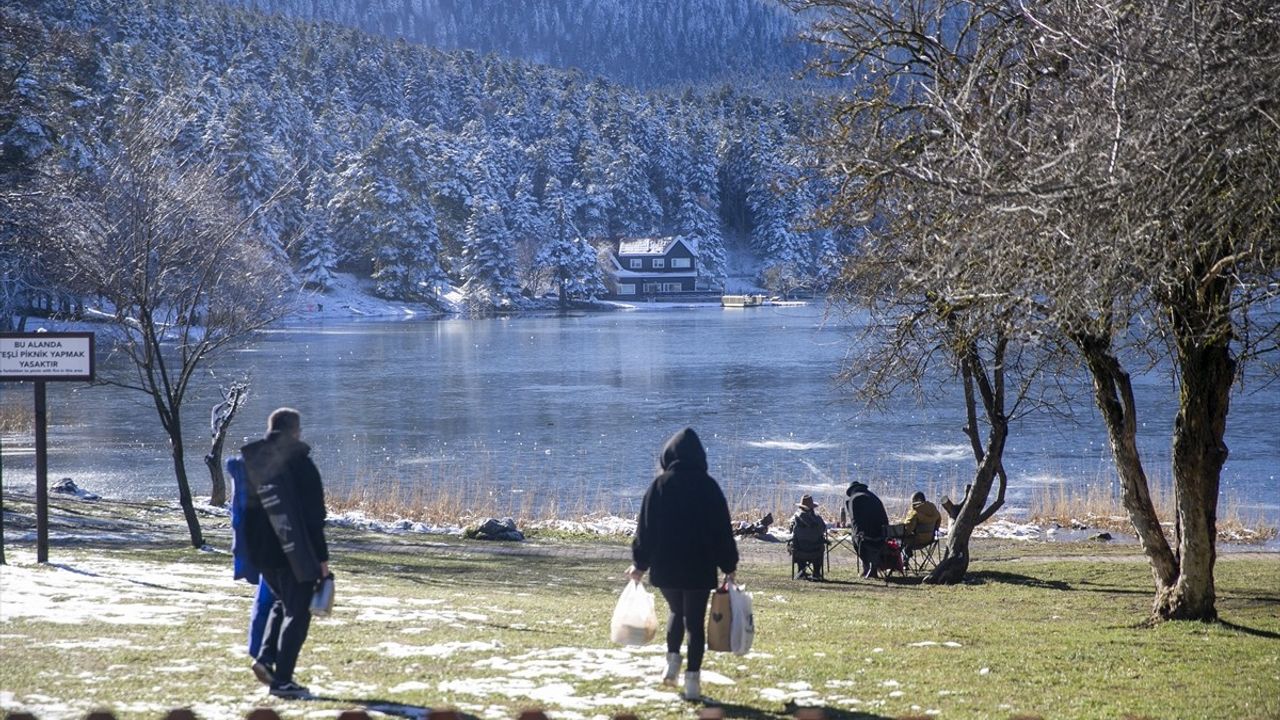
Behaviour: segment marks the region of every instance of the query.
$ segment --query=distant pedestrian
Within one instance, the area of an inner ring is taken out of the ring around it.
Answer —
[[[876,576],[882,553],[886,546],[885,542],[887,533],[888,516],[881,500],[863,482],[853,481],[846,490],[845,512],[862,566],[862,576],[868,578]]]
[[[317,580],[328,575],[328,551],[324,533],[325,510],[324,493],[319,472],[309,457],[310,447],[301,441],[301,417],[295,409],[279,408],[269,416],[267,438],[245,445],[241,450],[251,491],[246,510],[245,534],[250,556],[274,596],[262,643],[252,668],[258,679],[268,685],[271,695],[287,698],[309,697],[309,690],[294,681],[294,670],[311,621],[310,602]]]
[[[721,488],[709,474],[705,450],[693,428],[684,428],[668,440],[660,455],[660,472],[645,493],[632,546],[633,564],[627,573],[638,582],[646,571],[650,572],[651,583],[660,590],[670,608],[667,626],[667,667],[662,683],[676,685],[681,662],[680,645],[688,633],[688,656],[683,695],[687,700],[700,700],[700,667],[706,647],[706,614],[710,594],[718,585],[717,567],[726,574],[725,582],[733,582],[739,557],[732,531],[727,503]]]
[[[233,577],[238,580],[242,579],[257,586],[255,597],[251,610],[248,638],[248,654],[255,660],[260,649],[270,611],[275,601],[275,597],[249,556],[249,551],[244,528],[246,523],[245,516],[251,493],[243,461],[239,455],[226,460],[226,469],[232,483],[232,502],[230,511],[232,532]]]

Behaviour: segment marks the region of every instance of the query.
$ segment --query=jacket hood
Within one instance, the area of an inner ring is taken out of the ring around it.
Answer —
[[[677,469],[705,474],[707,470],[707,462],[705,450],[696,432],[691,428],[686,427],[672,436],[665,445],[660,456],[660,466],[663,471],[672,471]]]
[[[865,492],[869,489],[865,483],[854,481],[849,486],[846,491],[846,496],[851,496],[859,492]]]

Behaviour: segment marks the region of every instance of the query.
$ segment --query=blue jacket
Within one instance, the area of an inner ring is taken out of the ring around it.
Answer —
[[[249,556],[248,543],[245,536],[246,511],[250,490],[243,460],[239,455],[226,460],[226,469],[232,483],[231,523],[232,531],[232,547],[234,579],[244,579],[251,583],[259,583],[259,573]]]

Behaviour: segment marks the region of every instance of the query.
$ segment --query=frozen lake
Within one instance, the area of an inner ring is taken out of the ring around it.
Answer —
[[[291,404],[303,413],[304,432],[331,494],[357,487],[409,497],[447,495],[520,513],[553,508],[565,515],[601,510],[633,512],[654,470],[658,448],[669,435],[687,423],[699,431],[708,447],[712,471],[736,505],[789,508],[802,492],[812,492],[830,511],[850,479],[863,479],[879,490],[894,514],[915,488],[933,497],[962,488],[973,468],[958,402],[941,402],[920,408],[906,396],[887,414],[865,410],[832,382],[852,332],[844,319],[825,320],[820,307],[729,309],[713,307],[541,317],[328,323],[267,331],[252,346],[226,355],[215,368],[218,378],[250,377],[252,397],[232,428],[229,449],[260,433],[271,408]],[[166,441],[148,397],[121,389],[50,383],[50,478],[71,477],[85,489],[115,497],[175,497]],[[1013,428],[1007,454],[1011,509],[1025,508],[1033,496],[1064,486],[1114,486],[1104,431],[1091,404],[1082,404],[1072,422],[1056,416],[1027,417]],[[1274,419],[1280,414],[1280,385],[1233,397],[1227,440],[1231,454],[1223,475],[1223,495],[1247,517],[1280,518],[1280,447]],[[1175,393],[1165,375],[1137,378],[1146,466],[1154,480],[1166,479]],[[216,381],[207,372],[186,408],[188,471],[197,495],[207,495],[208,412]],[[33,485],[33,441],[27,433],[3,435],[4,487]],[[0,391],[4,406],[31,404],[30,386],[6,383]]]

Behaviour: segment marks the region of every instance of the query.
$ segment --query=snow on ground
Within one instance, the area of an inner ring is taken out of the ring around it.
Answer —
[[[33,554],[17,551],[11,564],[4,567],[4,592],[0,594],[0,624],[19,619],[71,624],[94,620],[117,625],[181,625],[188,617],[204,612],[207,603],[224,603],[234,600],[236,583],[225,569],[199,565],[123,560],[97,556],[79,559],[73,564],[35,565]]]
[[[484,718],[510,718],[510,711],[492,704],[494,697],[547,708],[560,720],[582,720],[604,716],[601,709],[621,705],[645,714],[680,714],[687,706],[674,689],[658,684],[666,650],[660,641],[641,647],[552,647],[506,655],[502,643],[482,636],[490,617],[476,608],[454,607],[445,599],[388,597],[371,588],[347,593],[331,617],[317,622],[338,625],[358,623],[384,626],[390,638],[374,647],[389,662],[382,683],[346,681],[324,662],[328,650],[322,645],[311,647],[300,671],[319,696],[387,698],[392,704],[399,693],[442,693],[463,712]],[[83,553],[61,564],[37,566],[32,552],[17,550],[3,569],[4,592],[0,596],[0,628],[13,621],[75,623],[94,620],[125,627],[120,636],[48,643],[48,649],[92,653],[134,648],[126,627],[131,625],[177,625],[198,617],[209,625],[206,639],[162,649],[164,661],[153,666],[113,665],[97,673],[104,683],[139,674],[149,674],[162,682],[181,682],[202,672],[245,672],[231,663],[208,664],[211,657],[243,658],[243,626],[252,593],[249,585],[233,580],[226,566],[173,561],[149,561]],[[865,683],[851,677],[817,689],[800,681],[757,690],[762,699],[828,707],[873,708],[912,690],[899,682]],[[82,699],[58,698],[56,682],[44,690],[20,696],[0,690],[0,710],[30,710],[46,720],[81,717],[90,709]],[[751,663],[769,663],[773,656],[757,651],[740,658],[709,658],[713,668],[703,667],[703,694],[714,699],[718,687],[738,684],[751,675]],[[262,689],[246,681],[243,695],[207,697],[192,709],[206,720],[238,719],[262,699]],[[463,668],[462,677],[428,683],[414,679],[415,659]],[[441,625],[459,630],[468,639],[415,645],[412,636]],[[114,706],[117,713],[158,715],[169,709],[154,703],[140,702]],[[922,641],[886,652],[918,653],[923,646],[958,647],[953,641]],[[422,714],[423,708],[387,705],[387,712],[402,715]],[[5,644],[28,636],[0,633]]]
[[[411,303],[378,298],[372,294],[373,281],[347,273],[335,273],[331,286],[327,291],[304,290],[299,292],[292,312],[284,320],[291,323],[329,319],[372,318],[428,318],[440,315],[438,310],[424,303]],[[456,310],[461,294],[453,289],[441,296],[441,304],[447,308]]]

